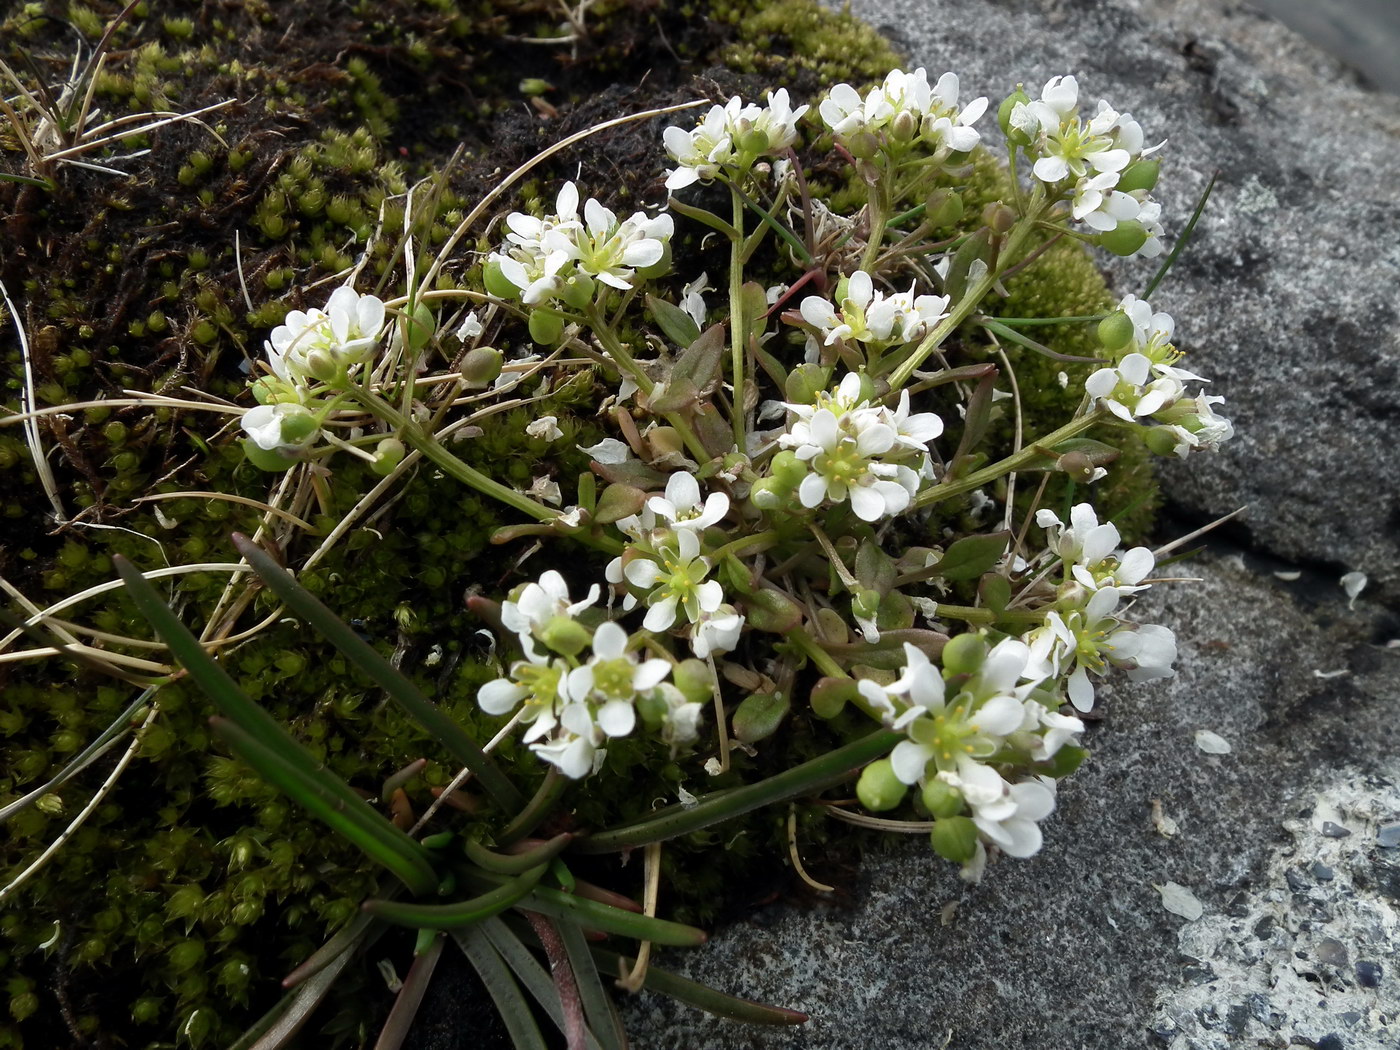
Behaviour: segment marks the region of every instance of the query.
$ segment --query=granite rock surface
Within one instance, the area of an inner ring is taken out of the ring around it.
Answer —
[[[968,888],[920,842],[896,843],[869,858],[843,907],[775,906],[667,964],[724,989],[809,1011],[810,1023],[793,1030],[742,1029],[645,995],[627,1007],[636,1047],[968,1050],[1169,1047],[1173,1050],[1258,1047],[1378,1050],[1400,1046],[1400,753],[1393,742],[1400,690],[1400,584],[1399,221],[1392,164],[1400,145],[1400,103],[1363,89],[1341,65],[1250,7],[1182,0],[853,0],[854,12],[882,28],[933,74],[956,69],[967,93],[1000,97],[1020,80],[1034,91],[1052,74],[1075,72],[1084,94],[1132,111],[1150,135],[1170,137],[1161,189],[1169,232],[1180,229],[1214,170],[1220,177],[1195,241],[1152,302],[1174,315],[1192,368],[1212,377],[1239,436],[1217,455],[1163,468],[1170,518],[1184,528],[1247,504],[1250,511],[1191,570],[1203,582],[1154,590],[1140,608],[1145,620],[1171,624],[1182,642],[1175,680],[1106,694],[1106,717],[1087,734],[1092,760],[1065,784],[1038,856],[994,865],[981,885]],[[1346,570],[1367,573],[1368,588],[1351,608],[1337,581]],[[1120,290],[1140,292],[1153,267],[1116,267]],[[1201,729],[1227,740],[1228,754],[1206,754],[1196,742]]]

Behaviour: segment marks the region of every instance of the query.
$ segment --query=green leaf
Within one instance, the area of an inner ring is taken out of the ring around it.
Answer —
[[[521,937],[499,918],[491,918],[479,927],[504,962],[545,1011],[562,1034],[566,1031],[564,1014],[557,983],[526,946]],[[601,1050],[600,1044],[591,1031],[584,1031],[587,1050]],[[556,930],[570,925],[564,922],[556,926]],[[536,941],[532,929],[532,944]]]
[[[315,777],[282,760],[280,756],[232,721],[217,717],[211,719],[211,727],[242,758],[266,780],[399,878],[416,894],[434,893],[439,881],[426,850],[352,793],[348,801],[339,790],[328,790],[328,781],[349,788],[331,776]]]
[[[565,832],[526,852],[509,855],[493,852],[478,842],[468,839],[463,846],[469,860],[487,870],[498,874],[511,875],[521,874],[541,864],[546,864],[558,855],[574,838],[573,834]]]
[[[802,606],[784,592],[771,588],[762,588],[753,592],[744,602],[748,626],[756,630],[784,634],[796,628],[801,624],[803,616]]]
[[[982,606],[991,610],[999,616],[1006,609],[1011,597],[1011,589],[1009,580],[1005,576],[995,573],[988,573],[983,576],[979,584],[979,593]]]
[[[234,533],[234,545],[267,585],[295,615],[311,624],[349,660],[388,694],[412,718],[459,762],[474,772],[483,786],[502,807],[515,808],[522,804],[523,796],[461,726],[424,697],[412,682],[394,669],[384,658],[300,584],[263,550],[243,535]]]
[[[742,313],[745,323],[747,337],[745,343],[762,335],[766,327],[768,307],[766,292],[762,284],[750,281],[742,285]]]
[[[645,298],[648,309],[653,319],[670,342],[676,346],[685,347],[691,346],[700,336],[700,328],[692,317],[683,309],[668,301],[648,294]]]
[[[993,568],[1003,558],[1011,537],[1009,530],[997,533],[964,537],[950,545],[939,563],[927,572],[933,575],[953,581],[974,579]]]
[[[420,904],[380,899],[366,901],[363,906],[364,911],[389,923],[423,929],[451,930],[475,924],[512,906],[529,894],[546,872],[548,865],[542,864],[520,875],[511,878],[480,896],[448,904]]]
[[[870,761],[887,753],[906,736],[890,731],[880,730],[758,783],[710,794],[693,804],[667,807],[641,820],[596,834],[575,844],[575,849],[582,853],[601,853],[619,851],[689,833],[772,804],[815,793],[845,779]]]
[[[864,588],[885,592],[890,591],[894,586],[897,572],[893,559],[870,539],[865,539],[858,548],[852,573]]]
[[[355,957],[354,952],[343,952],[328,965],[291,991],[235,1042],[227,1050],[277,1050],[286,1047],[320,1004],[342,972]]]
[[[806,1014],[784,1008],[771,1006],[732,996],[691,980],[653,966],[648,966],[643,984],[648,989],[668,996],[717,1016],[749,1024],[778,1025],[793,1025],[805,1023],[808,1019]],[[630,969],[635,963],[631,958],[599,948],[592,948],[593,955],[613,970]]]
[[[619,520],[639,513],[646,501],[646,493],[640,489],[624,484],[611,484],[604,489],[600,495],[594,515],[594,520],[601,524],[611,524]]]
[[[608,992],[602,981],[593,955],[581,930],[573,923],[561,922],[555,925],[573,971],[588,1025],[598,1040],[602,1050],[625,1050],[628,1041],[619,1016]]]
[[[984,256],[990,244],[990,232],[986,227],[982,227],[965,239],[954,254],[944,281],[943,291],[955,303],[962,299],[966,288],[970,267],[974,261]]]
[[[1189,220],[1179,237],[1176,244],[1145,289],[1140,298],[1149,299],[1166,276],[1192,237],[1220,174],[1218,170],[1213,173],[1198,202]]]
[[[775,692],[752,694],[740,703],[732,718],[734,734],[742,743],[751,744],[771,736],[778,728],[790,709],[790,701],[786,694]]]
[[[375,1044],[374,1050],[400,1050],[409,1035],[439,959],[445,942],[441,935],[436,935],[426,950],[416,954]]]

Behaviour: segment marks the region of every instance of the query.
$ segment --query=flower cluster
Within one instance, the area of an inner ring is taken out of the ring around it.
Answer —
[[[1054,76],[1043,87],[1040,98],[1033,101],[1019,92],[1011,97],[1003,127],[1013,145],[1022,145],[1033,160],[1033,174],[1040,182],[1069,194],[1073,219],[1104,236],[1102,244],[1119,254],[1161,255],[1160,205],[1148,197],[1157,177],[1158,161],[1147,159],[1166,143],[1144,148],[1144,134],[1137,121],[1101,100],[1094,115],[1086,120],[1079,113],[1079,87],[1074,76]]]
[[[694,129],[687,131],[677,126],[668,126],[663,133],[663,141],[668,154],[677,166],[667,173],[666,188],[672,192],[698,182],[708,182],[718,178],[734,180],[748,172],[759,159],[779,155],[796,141],[798,120],[807,112],[807,105],[791,108],[786,88],[768,94],[767,105],[745,104],[739,96],[734,96],[724,106],[714,105]]]
[[[911,285],[909,292],[887,293],[875,290],[870,273],[858,270],[837,285],[838,309],[822,296],[806,296],[799,307],[802,319],[821,333],[823,344],[828,346],[840,340],[858,341],[876,353],[893,345],[906,344],[920,340],[948,315],[949,297],[915,293],[918,285]]]
[[[528,726],[523,739],[536,754],[575,780],[598,770],[606,754],[605,741],[630,735],[640,719],[675,746],[695,741],[702,705],[669,681],[673,664],[662,658],[641,659],[624,627],[607,621],[590,631],[575,618],[599,599],[599,588],[594,584],[585,600],[571,603],[564,579],[551,569],[501,606],[502,624],[517,634],[526,659],[514,663],[506,676],[487,683],[478,692],[478,704],[490,715],[506,715],[521,706],[520,721]]]
[[[592,198],[584,202],[580,216],[578,190],[573,182],[566,182],[557,195],[554,213],[539,218],[516,212],[507,216],[507,243],[486,261],[488,289],[504,298],[517,298],[527,306],[545,305],[556,298],[579,310],[593,300],[596,281],[614,289],[629,290],[635,277],[659,274],[667,258],[674,225],[670,215],[648,216],[640,210],[624,220]]]
[[[1130,424],[1144,418],[1158,424],[1147,434],[1148,445],[1161,454],[1174,454],[1183,458],[1194,451],[1213,450],[1234,434],[1229,420],[1215,414],[1213,407],[1225,399],[1199,391],[1188,398],[1185,384],[1191,381],[1208,382],[1202,377],[1177,366],[1183,355],[1170,341],[1175,326],[1170,315],[1153,311],[1148,303],[1129,294],[1100,328],[1100,340],[1117,358],[1114,364],[1094,371],[1085,382],[1086,392],[1117,418]]]
[[[863,96],[847,83],[834,86],[819,108],[820,116],[839,141],[854,157],[869,158],[879,150],[898,151],[917,141],[934,152],[935,157],[968,152],[980,143],[980,135],[972,125],[986,112],[987,98],[978,98],[959,109],[960,80],[952,72],[944,73],[933,86],[929,84],[923,67],[911,72],[892,70],[881,85]]]
[[[643,628],[656,632],[670,630],[682,616],[691,627],[689,636],[693,652],[700,658],[735,649],[745,619],[726,601],[722,586],[717,580],[707,579],[715,560],[702,553],[704,530],[720,522],[729,512],[729,496],[719,491],[704,497],[695,476],[680,470],[670,475],[663,496],[650,496],[639,514],[619,520],[617,525],[633,542],[606,567],[606,580],[623,589],[623,609],[629,612],[641,602],[647,607]]]
[[[359,294],[350,286],[339,287],[331,294],[324,310],[290,311],[264,344],[273,375],[259,380],[253,390],[260,403],[243,415],[242,426],[252,447],[272,456],[269,465],[295,457],[313,445],[321,433],[321,420],[312,391],[316,386],[344,387],[352,374],[372,357],[383,334],[386,305],[374,295]]]
[[[784,404],[796,418],[777,441],[783,449],[790,450],[797,463],[796,493],[802,506],[811,509],[827,502],[848,502],[862,521],[872,522],[907,510],[923,478],[932,475],[927,443],[942,434],[943,423],[935,413],[911,413],[908,391],[902,391],[895,410],[871,401],[859,373],[849,373],[834,392],[821,392],[813,404]],[[775,461],[773,477],[792,476],[794,464]]]

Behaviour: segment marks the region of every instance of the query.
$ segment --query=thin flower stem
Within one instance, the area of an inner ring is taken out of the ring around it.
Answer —
[[[833,656],[824,649],[809,635],[803,629],[799,628],[788,632],[785,636],[787,640],[808,656],[823,674],[830,677],[849,678],[849,673],[837,663]]]
[[[887,174],[871,192],[867,206],[870,217],[870,228],[865,249],[862,255],[859,269],[872,273],[882,248],[886,228],[890,218],[887,197]]]
[[[726,557],[752,546],[770,546],[780,541],[782,537],[780,530],[769,530],[762,532],[743,536],[731,541],[713,552],[710,556],[717,563]]]
[[[923,508],[960,494],[979,488],[1010,472],[1018,470],[1044,454],[1042,450],[1068,440],[1084,432],[1104,418],[1103,410],[1094,410],[1073,420],[1064,426],[1032,444],[1022,451],[957,480],[940,483],[919,494],[913,501],[913,507]]]
[[[744,366],[747,325],[743,312],[744,210],[743,196],[731,185],[733,238],[731,244],[730,278],[729,285],[733,398],[732,423],[736,447],[742,452],[745,447],[745,385]]]
[[[994,267],[988,269],[987,273],[969,289],[953,308],[949,315],[928,334],[911,355],[898,366],[889,379],[891,389],[897,392],[911,378],[913,374],[971,314],[980,302],[995,286],[1007,264],[1017,259],[1027,240],[1034,231],[1040,214],[1046,206],[1033,204],[1032,214],[1019,222],[1010,235]]]

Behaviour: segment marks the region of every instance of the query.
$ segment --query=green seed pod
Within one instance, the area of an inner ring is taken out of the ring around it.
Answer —
[[[384,477],[392,473],[404,457],[406,450],[402,442],[396,438],[390,437],[382,440],[376,445],[375,456],[371,468],[376,475]]]
[[[536,309],[530,313],[528,327],[531,337],[536,343],[546,346],[552,346],[558,343],[562,336],[564,324],[562,319],[558,315],[542,309]]]
[[[585,309],[592,303],[596,290],[596,282],[589,274],[577,273],[566,280],[560,292],[560,296],[567,304],[575,309],[581,310]]]
[[[1016,212],[999,200],[988,203],[983,209],[981,215],[983,224],[998,234],[1006,234],[1014,226],[1016,219]]]
[[[755,481],[751,487],[749,498],[754,507],[763,511],[775,510],[785,505],[789,500],[792,490],[775,477],[764,477]]]
[[[692,658],[677,664],[672,672],[672,680],[689,702],[708,702],[713,698],[714,692],[713,679],[708,667],[703,661]]]
[[[757,128],[749,128],[738,137],[738,144],[740,151],[752,154],[761,154],[766,152],[769,147],[768,135],[764,130]]]
[[[940,780],[935,779],[927,781],[921,792],[921,799],[925,807],[933,817],[939,819],[955,817],[963,811],[964,799],[961,791]]]
[[[988,651],[986,641],[976,632],[966,632],[952,638],[945,644],[941,656],[941,661],[945,671],[954,674],[971,674],[980,669]]]
[[[1148,238],[1148,233],[1141,223],[1135,220],[1120,222],[1115,229],[1099,234],[1098,239],[1101,246],[1116,255],[1124,257],[1134,254],[1145,244]]]
[[[961,219],[964,213],[964,204],[961,196],[956,192],[946,189],[940,189],[931,194],[925,204],[925,216],[934,229],[943,229],[956,225]]]
[[[879,152],[881,144],[879,138],[869,131],[861,130],[845,138],[844,144],[848,152],[855,158],[868,160],[873,157]]]
[[[1121,173],[1116,189],[1126,193],[1137,191],[1150,191],[1155,188],[1160,174],[1161,161],[1157,158],[1140,159],[1130,165]]]
[[[942,857],[952,862],[962,864],[972,859],[975,854],[978,841],[978,834],[976,826],[971,818],[960,816],[937,819],[930,834],[930,841],[933,849]]]
[[[814,404],[818,395],[826,391],[830,381],[830,370],[815,364],[802,364],[793,369],[788,375],[784,388],[784,397],[790,403],[807,405]]]
[[[880,591],[873,589],[864,589],[857,592],[852,601],[852,610],[854,615],[861,619],[873,620],[877,616],[882,599],[882,595]]]
[[[488,293],[500,299],[512,300],[520,298],[522,290],[505,277],[498,261],[489,258],[483,266],[483,283]]]
[[[1125,348],[1133,341],[1136,331],[1135,325],[1125,312],[1120,310],[1113,313],[1103,319],[1099,324],[1097,332],[1100,343],[1108,350],[1115,351]]]
[[[770,473],[785,488],[790,490],[799,485],[808,472],[807,464],[800,460],[792,450],[784,449],[775,454],[770,464]]]
[[[545,627],[541,634],[541,639],[549,648],[562,655],[575,657],[592,643],[592,632],[577,622],[564,616],[555,616]]]
[[[813,688],[809,700],[813,711],[819,718],[828,719],[836,717],[844,708],[846,704],[854,699],[859,694],[855,681],[850,678],[822,677]]]
[[[281,432],[284,444],[302,446],[310,443],[320,433],[320,424],[312,413],[304,409],[299,409],[287,413],[281,417]]]
[[[474,385],[485,386],[495,381],[501,373],[503,365],[503,353],[492,347],[479,347],[466,354],[461,363],[460,370],[465,380]]]
[[[1143,436],[1144,442],[1150,451],[1159,456],[1167,456],[1174,455],[1180,439],[1178,435],[1168,427],[1160,426],[1155,426],[1148,429]]]
[[[295,458],[285,457],[274,451],[262,449],[251,439],[243,439],[242,444],[246,458],[251,463],[258,469],[269,472],[283,472],[291,468],[299,461]]]
[[[873,812],[883,812],[897,807],[903,800],[909,788],[899,780],[894,773],[890,759],[884,758],[871,763],[862,772],[856,787],[857,797],[865,808]]]

